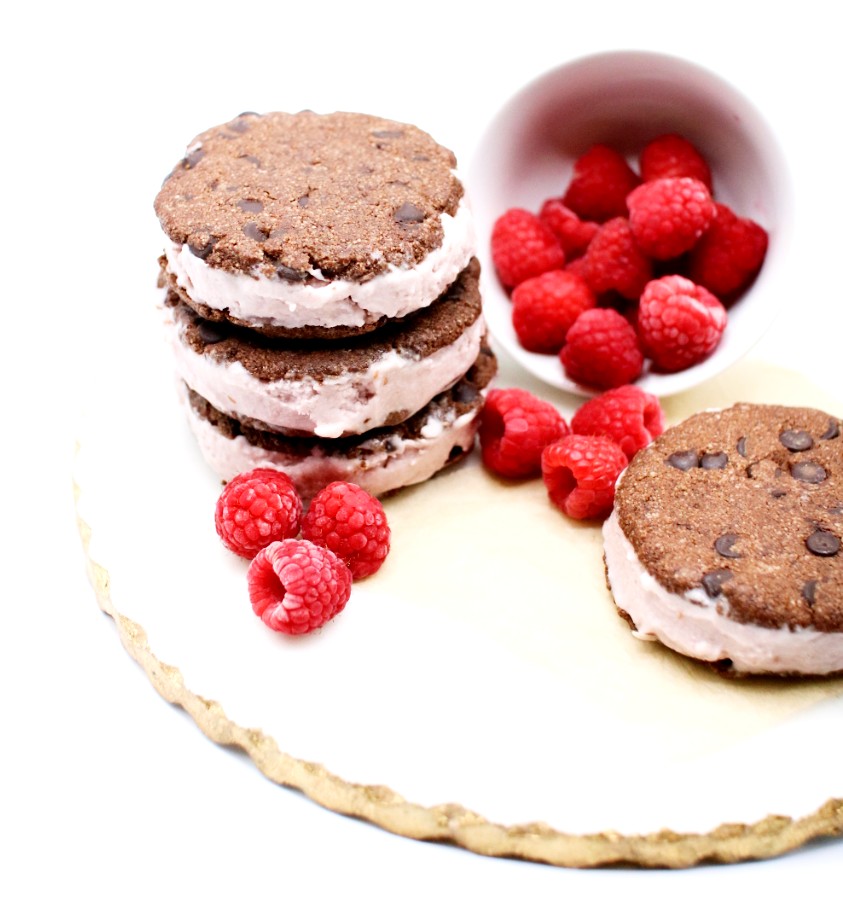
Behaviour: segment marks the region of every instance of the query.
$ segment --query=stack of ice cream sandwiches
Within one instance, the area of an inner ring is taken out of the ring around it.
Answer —
[[[412,126],[361,114],[244,114],[197,137],[162,186],[154,205],[166,238],[160,278],[166,293],[166,324],[192,430],[208,463],[224,480],[255,466],[274,466],[288,473],[306,498],[331,481],[345,478],[379,495],[428,478],[472,449],[483,394],[495,374],[495,360],[485,341],[473,226],[452,153]]]

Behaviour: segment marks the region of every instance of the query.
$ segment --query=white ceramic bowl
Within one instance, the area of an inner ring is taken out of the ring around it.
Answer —
[[[770,233],[766,262],[754,283],[730,309],[727,329],[715,353],[699,365],[675,374],[644,373],[637,384],[660,397],[673,394],[701,383],[740,359],[770,327],[780,302],[776,283],[787,257],[792,205],[791,183],[784,158],[774,134],[757,109],[732,86],[708,70],[678,58],[649,52],[617,51],[577,59],[540,76],[505,104],[483,135],[466,181],[477,220],[484,273],[482,285],[486,315],[495,341],[533,375],[558,388],[589,397],[594,393],[567,379],[557,356],[529,353],[519,345],[511,323],[511,302],[495,275],[490,253],[490,239],[493,222],[510,207],[523,207],[536,213],[546,198],[562,196],[570,178],[573,161],[595,143],[606,143],[626,154],[637,171],[637,155],[648,140],[667,132],[682,133],[704,154],[712,170],[715,199],[729,205],[738,215],[754,219]]]

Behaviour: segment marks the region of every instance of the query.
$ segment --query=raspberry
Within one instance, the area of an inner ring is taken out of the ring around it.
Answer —
[[[583,278],[588,284],[588,277],[587,264],[585,256],[580,257],[566,262],[565,268],[566,272],[575,274]]]
[[[676,177],[690,177],[701,181],[711,192],[712,184],[710,168],[702,155],[690,141],[680,135],[673,133],[657,137],[645,146],[640,157],[640,168],[642,181],[647,182],[661,178]]]
[[[302,504],[292,481],[285,473],[269,468],[258,468],[238,475],[227,484],[218,499],[215,511],[216,531],[228,549],[245,558],[252,558],[264,547],[275,541],[297,536],[301,522]]]
[[[634,381],[641,373],[643,366],[643,357],[634,328],[623,316],[614,310],[598,308],[583,312],[576,320],[568,332],[565,345],[560,354],[561,361],[569,377],[576,382],[600,389],[617,387]]]
[[[575,414],[571,422],[572,432],[579,435],[604,436],[610,438],[617,443],[628,459],[632,458],[637,451],[646,446],[664,430],[665,417],[658,398],[631,384],[607,391],[583,404]]]
[[[345,607],[351,593],[352,577],[347,566],[330,551],[306,540],[286,539],[272,543],[258,553],[249,566],[247,577],[250,598],[253,610],[269,628],[288,634],[303,634],[318,628],[335,616]]]
[[[501,476],[508,478],[521,478],[539,475],[541,468],[541,453],[546,446],[569,433],[568,425],[552,405],[521,389],[493,389],[488,393],[480,419],[480,440],[482,459],[486,467]]]
[[[595,296],[583,278],[565,270],[555,270],[527,280],[515,288],[512,294],[513,309],[512,314],[513,324],[520,343],[527,351],[543,353],[557,353],[564,343],[567,331],[579,314],[596,305]]]
[[[492,231],[491,244],[492,258],[501,282],[506,287],[514,287],[527,279],[550,270],[562,268],[565,260],[564,252],[552,231],[533,214],[523,209],[510,209],[496,221]]]
[[[564,205],[561,199],[547,199],[539,212],[539,219],[552,230],[559,241],[565,254],[566,262],[582,255],[599,227],[598,222],[580,220],[576,213]]]
[[[728,206],[717,203],[715,217],[690,254],[689,277],[695,282],[703,286],[717,296],[726,297],[738,292],[750,282],[762,265],[766,254],[768,239],[767,232],[752,220],[739,218]]]
[[[706,186],[695,178],[660,178],[638,186],[627,198],[630,227],[635,240],[642,251],[655,259],[668,260],[690,250],[710,224],[715,214],[715,205]]]
[[[390,530],[384,510],[379,500],[354,483],[338,481],[328,485],[313,498],[302,522],[302,535],[305,539],[330,550],[347,564],[354,580],[366,577],[377,571],[384,562],[390,547]]]
[[[617,216],[625,216],[627,212],[626,196],[640,182],[638,177],[621,154],[607,146],[599,144],[592,147],[574,163],[573,174],[562,201],[582,219],[602,222]]]
[[[603,223],[586,251],[584,264],[586,281],[597,294],[614,290],[626,298],[635,299],[639,297],[644,287],[652,277],[651,263],[635,242],[628,220],[622,216]]]
[[[718,299],[707,290],[682,276],[674,275],[654,280],[645,288],[640,300],[638,314],[638,330],[645,350],[652,359],[655,368],[669,372],[683,370],[705,359],[717,347],[728,319],[725,309]]]
[[[571,434],[546,448],[542,456],[542,475],[551,501],[567,515],[577,520],[605,518],[611,512],[617,479],[629,462],[620,447],[609,438]]]

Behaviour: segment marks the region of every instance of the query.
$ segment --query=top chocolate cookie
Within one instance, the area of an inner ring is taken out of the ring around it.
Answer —
[[[248,113],[199,135],[165,181],[154,205],[165,235],[168,281],[186,302],[217,310],[226,318],[255,327],[270,329],[325,327],[369,328],[385,319],[403,316],[434,301],[465,267],[474,251],[474,239],[452,153],[412,126],[361,114],[300,112],[259,115]]]

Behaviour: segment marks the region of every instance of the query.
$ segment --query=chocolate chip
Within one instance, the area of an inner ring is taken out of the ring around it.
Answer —
[[[276,272],[279,278],[291,282],[302,282],[306,279],[306,274],[284,265],[282,263],[276,267]]]
[[[254,111],[242,111],[237,117],[240,118],[250,116],[260,117],[261,116],[258,112]]]
[[[825,469],[820,465],[811,461],[804,461],[793,464],[790,468],[791,475],[797,480],[813,484],[818,484],[825,480],[827,476]]]
[[[702,580],[703,587],[707,595],[712,598],[719,596],[722,592],[722,585],[733,577],[733,573],[725,569],[717,569],[703,575]]]
[[[793,452],[800,452],[810,449],[814,443],[812,436],[808,432],[801,430],[785,430],[779,436],[780,442],[789,450]]]
[[[203,148],[200,147],[188,153],[182,161],[183,166],[186,170],[195,167],[204,156],[205,152]]]
[[[207,344],[211,344],[219,342],[227,338],[227,334],[223,325],[219,322],[215,322],[203,320],[197,321],[199,335],[202,341]]]
[[[247,121],[238,119],[232,122],[228,125],[232,130],[238,133],[244,133],[248,131],[251,125]]]
[[[810,580],[805,582],[801,592],[808,605],[812,607],[814,605],[816,596],[817,580]]]
[[[196,257],[202,260],[206,260],[213,251],[216,243],[218,239],[213,236],[210,236],[208,241],[204,246],[200,247],[191,243],[187,244],[191,253]]]
[[[308,194],[305,194],[298,198],[297,202],[300,208],[307,208],[310,202],[310,198]]]
[[[699,457],[696,451],[690,450],[685,451],[679,451],[675,452],[668,457],[666,462],[671,466],[680,470],[685,471],[699,466]]]
[[[746,458],[746,437],[740,437],[736,445],[736,449],[740,456]]]
[[[466,380],[461,380],[453,389],[453,398],[455,402],[462,403],[472,403],[477,399],[478,393],[477,387]]]
[[[728,457],[725,452],[717,452],[713,453],[704,454],[701,459],[701,467],[704,469],[721,469],[727,466],[728,462]]]
[[[771,497],[776,498],[774,499],[779,499],[787,495],[787,491],[780,489],[775,489],[770,492]]]
[[[425,215],[423,211],[412,203],[405,202],[394,212],[393,217],[394,221],[400,224],[409,224],[424,222]]]
[[[240,199],[237,204],[238,207],[245,212],[258,213],[262,211],[264,207],[261,201],[253,199]]]
[[[403,137],[404,133],[403,130],[397,129],[385,129],[381,130],[376,130],[372,132],[372,135],[377,138],[389,139],[393,138],[397,139]]]
[[[822,440],[830,440],[836,438],[840,435],[840,424],[835,420],[830,418],[828,428],[825,433],[821,437]]]
[[[830,557],[835,555],[840,551],[841,540],[831,532],[819,530],[811,534],[806,540],[806,545],[809,551],[815,555],[822,557]]]
[[[255,222],[248,222],[243,227],[243,233],[249,238],[258,242],[264,242],[269,236],[269,234],[261,229],[259,227]]]
[[[742,553],[734,551],[733,547],[739,538],[736,534],[729,533],[722,535],[715,540],[714,546],[716,551],[722,556],[726,558],[738,558],[742,557]]]
[[[261,167],[261,161],[254,155],[247,154],[237,157],[241,158],[257,167]]]

